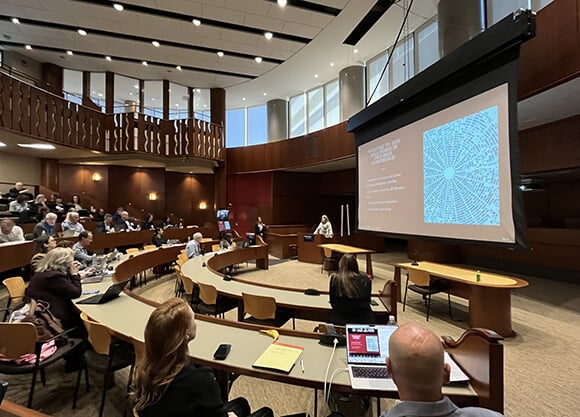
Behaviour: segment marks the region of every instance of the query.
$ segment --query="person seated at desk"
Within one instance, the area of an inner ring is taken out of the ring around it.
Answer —
[[[74,244],[73,248],[74,252],[74,259],[79,262],[86,266],[91,266],[96,259],[95,255],[89,253],[87,249],[93,241],[93,234],[90,232],[84,231],[79,234],[78,238],[78,242]]]
[[[161,222],[161,227],[164,229],[176,227],[172,224],[171,218],[168,214],[164,219],[162,223]]]
[[[51,235],[46,234],[36,238],[34,241],[35,243],[35,249],[34,254],[31,259],[31,268],[33,272],[37,270],[38,265],[48,252],[57,247],[56,239]]]
[[[9,211],[15,213],[22,213],[28,210],[29,209],[28,202],[29,199],[27,194],[20,194],[14,201],[10,202],[9,207]]]
[[[201,241],[203,238],[203,236],[201,232],[198,232],[194,233],[193,238],[187,243],[186,248],[186,253],[188,257],[190,259],[196,256],[198,256],[202,253],[201,246]]]
[[[56,226],[56,222],[58,217],[56,213],[49,212],[44,216],[44,220],[36,224],[33,233],[33,238],[35,239],[39,237],[44,235],[53,236],[57,236]]]
[[[262,221],[262,219],[259,215],[257,218],[257,221],[254,228],[254,232],[256,236],[259,236],[263,238],[265,233],[267,229],[267,227]]]
[[[39,214],[40,214],[44,217],[50,210],[49,206],[47,204],[47,197],[43,194],[38,194],[34,200],[34,206]]]
[[[223,250],[234,250],[236,247],[236,242],[235,242],[232,234],[228,232],[222,233],[222,237],[220,241],[220,249]]]
[[[10,189],[8,193],[8,197],[12,199],[17,199],[19,195],[27,194],[26,195],[27,200],[32,198],[32,194],[28,189],[24,187],[22,182],[18,181],[17,180],[14,187]]]
[[[0,243],[16,242],[25,240],[24,238],[23,229],[19,226],[15,225],[14,221],[9,219],[4,219],[0,221]]]
[[[155,233],[153,237],[152,242],[155,246],[159,247],[167,243],[167,239],[164,238],[164,229],[160,227],[155,230]]]
[[[442,385],[449,381],[451,365],[444,363],[444,350],[441,342],[433,332],[422,325],[417,323],[409,323],[398,328],[391,336],[389,342],[389,356],[386,361],[387,367],[398,390],[400,402],[381,416],[384,417],[422,416],[439,417],[502,417],[502,414],[484,408],[474,407],[459,408],[448,398],[442,395]]]
[[[68,205],[72,207],[75,211],[84,210],[84,209],[81,204],[81,201],[79,195],[75,194],[72,195],[72,200]]]
[[[134,375],[134,386],[130,397],[137,415],[141,417],[190,417],[194,416],[215,417],[274,417],[270,408],[263,408],[250,415],[250,406],[244,398],[237,398],[225,404],[221,400],[220,389],[211,368],[194,366],[188,355],[188,343],[196,337],[196,324],[193,311],[183,299],[173,298],[160,305],[152,312],[145,329],[145,355],[136,365]]]
[[[322,214],[321,221],[314,231],[314,234],[319,234],[323,235],[327,238],[331,238],[333,237],[333,233],[332,226],[327,216]]]
[[[329,286],[329,294],[330,302],[332,307],[331,320],[332,324],[343,325],[350,323],[370,324],[375,323],[375,318],[370,305],[372,284],[370,279],[365,275],[360,273],[356,256],[352,254],[344,254],[339,261],[338,273],[331,275]]]
[[[84,226],[80,222],[80,217],[78,213],[74,211],[72,211],[67,214],[66,219],[62,222],[61,226],[63,233],[78,235],[85,230]]]
[[[122,218],[121,214],[124,210],[125,211],[124,207],[120,206],[116,209],[114,216],[113,214],[113,223],[116,225],[120,224],[122,222]]]
[[[145,219],[145,220],[142,221],[140,226],[141,230],[155,230],[155,226],[153,222],[154,218],[154,216],[152,213],[148,213]]]
[[[99,222],[96,227],[95,232],[95,234],[113,233],[116,231],[114,226],[113,223],[113,217],[110,213],[106,213],[104,216],[103,221]]]
[[[119,222],[116,226],[117,230],[120,231],[139,231],[140,227],[135,225],[133,221],[129,218],[129,213],[126,211],[122,211],[121,214],[121,222]]]

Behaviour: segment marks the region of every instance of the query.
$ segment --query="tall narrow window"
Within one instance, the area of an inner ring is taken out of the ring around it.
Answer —
[[[63,89],[66,101],[67,100],[78,104],[82,104],[82,72],[73,70],[64,69],[63,74]]]
[[[188,118],[188,91],[187,87],[179,84],[174,83],[170,83],[169,102],[170,100],[169,117],[171,119],[184,119]]]
[[[289,108],[290,116],[290,138],[300,136],[305,134],[305,102],[304,93],[290,98]]]
[[[438,37],[438,24],[437,20],[432,20],[417,29],[416,33],[417,45],[417,58],[418,60],[417,64],[418,73],[439,60],[440,56]]]
[[[390,65],[391,75],[392,76],[391,80],[392,90],[405,82],[409,79],[414,76],[415,71],[414,70],[414,48],[413,35],[411,35],[396,46],[394,50]]]
[[[324,127],[324,99],[323,86],[315,89],[308,91],[307,95],[308,111],[308,132],[311,132],[323,129]]]
[[[324,88],[325,96],[325,102],[326,122],[325,126],[331,126],[340,123],[340,104],[339,87],[339,83],[338,79],[329,82],[325,84]]]
[[[226,111],[226,146],[227,148],[244,146],[245,144],[246,127],[245,124],[245,109],[234,109]]]
[[[267,142],[267,112],[266,105],[260,105],[262,106],[249,107],[247,110],[247,119],[248,131],[247,144],[250,145],[262,144]]]
[[[100,107],[102,111],[105,111],[105,73],[99,72],[92,72],[90,75],[90,97],[92,101]]]
[[[388,59],[388,52],[385,51],[368,62],[367,69],[367,74],[368,86],[367,95],[370,103],[374,102],[389,92],[389,78],[388,69],[384,69]]]

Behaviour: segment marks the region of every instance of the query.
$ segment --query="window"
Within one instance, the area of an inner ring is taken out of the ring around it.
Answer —
[[[487,23],[488,27],[496,23],[520,8],[526,9],[530,7],[530,0],[487,0]],[[531,6],[534,11],[538,11],[552,2],[554,0],[531,0]]]
[[[226,127],[225,131],[226,137],[226,146],[227,148],[244,146],[245,144],[246,129],[245,124],[245,109],[234,109],[226,111]]]
[[[151,116],[159,118],[163,117],[163,81],[145,81],[144,94],[144,113]]]
[[[200,89],[198,88],[194,90],[194,117],[201,120],[210,121],[210,109],[211,95],[209,89]]]
[[[114,83],[114,113],[134,112],[138,110],[139,100],[139,80],[115,74]]]
[[[101,111],[105,111],[105,73],[100,73],[92,72],[90,75],[90,97],[92,101],[96,104],[101,107]]]
[[[179,84],[171,83],[170,84],[169,100],[170,102],[169,115],[169,119],[186,119],[188,116],[188,88]]]
[[[289,106],[290,118],[289,122],[290,124],[290,138],[300,136],[305,134],[305,101],[304,94],[300,94],[300,95],[292,97],[291,96]]]
[[[250,107],[247,110],[247,125],[248,127],[247,144],[250,145],[262,144],[267,142],[267,109],[265,104],[260,106]]]
[[[63,69],[63,90],[65,94],[65,99],[78,104],[82,104],[82,72],[73,70]]]
[[[438,24],[437,20],[432,20],[434,21],[428,22],[416,30],[417,48],[417,67],[418,73],[439,60],[440,58],[438,31]]]
[[[414,76],[414,48],[413,35],[411,35],[397,45],[394,50],[390,65],[391,75],[391,86],[392,84],[391,90],[393,90],[397,87],[405,82],[409,79]]]
[[[324,127],[324,95],[323,86],[315,89],[308,91],[307,95],[308,105],[308,132],[311,132],[323,129]]]
[[[367,95],[369,102],[369,104],[374,102],[389,92],[389,82],[388,69],[384,69],[388,59],[388,52],[385,51],[368,62],[367,71],[368,88]]]
[[[331,126],[340,123],[340,102],[339,87],[339,83],[338,78],[325,84],[324,88],[325,102],[325,113],[326,121],[325,126]]]

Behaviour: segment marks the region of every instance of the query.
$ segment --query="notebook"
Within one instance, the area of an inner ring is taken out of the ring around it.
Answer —
[[[388,356],[388,345],[391,334],[399,327],[392,325],[366,325],[346,324],[347,351],[347,358],[348,368],[352,389],[378,390],[393,391],[397,389],[387,370],[386,359]]]
[[[92,296],[82,300],[78,301],[77,300],[77,304],[103,304],[117,297],[120,293],[125,287],[130,280],[126,280],[112,285],[107,289],[105,293]]]

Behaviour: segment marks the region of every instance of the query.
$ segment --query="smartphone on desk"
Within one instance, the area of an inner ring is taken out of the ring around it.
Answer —
[[[214,359],[219,360],[224,360],[228,355],[231,349],[231,345],[229,344],[220,344],[214,354]]]

